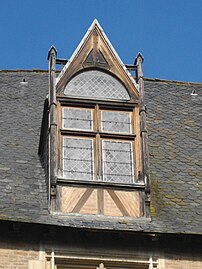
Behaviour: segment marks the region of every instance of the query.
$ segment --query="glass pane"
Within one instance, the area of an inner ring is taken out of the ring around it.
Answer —
[[[77,130],[75,129],[86,130],[91,130],[93,129],[92,110],[88,109],[69,108],[63,108],[62,111],[62,128],[72,129]]]
[[[93,142],[93,139],[85,139],[69,137],[64,137],[63,142],[63,174],[64,178],[72,179],[85,180],[93,180],[94,168]]]
[[[70,81],[66,86],[64,91],[64,95],[74,97],[80,97],[93,99],[116,100],[130,100],[130,97],[125,87],[120,82],[120,81],[109,75],[103,72],[96,70],[91,70],[79,74],[71,80]]]
[[[102,142],[103,158],[103,180],[109,182],[130,183],[134,182],[133,181],[134,176],[133,165],[133,147],[132,142],[103,140]]]
[[[109,111],[101,111],[101,129],[102,131],[115,132],[127,133],[131,133],[131,113],[129,112],[110,111]]]

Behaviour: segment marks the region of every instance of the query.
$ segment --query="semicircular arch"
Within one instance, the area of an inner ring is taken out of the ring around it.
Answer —
[[[80,73],[75,76],[69,81],[65,87],[64,91],[64,95],[68,97],[79,98],[94,99],[107,100],[130,101],[130,96],[126,88],[118,79],[111,75],[105,72],[95,69],[91,70],[86,70]]]

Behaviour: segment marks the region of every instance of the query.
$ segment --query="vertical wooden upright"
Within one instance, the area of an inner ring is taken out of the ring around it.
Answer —
[[[146,217],[150,217],[150,192],[149,171],[149,163],[148,157],[149,159],[148,152],[148,137],[146,125],[146,110],[144,94],[144,89],[143,70],[142,65],[143,61],[143,57],[139,52],[136,58],[135,63],[137,66],[137,73],[136,71],[137,77],[137,83],[139,84],[140,100],[140,111],[139,109],[140,117],[140,124],[141,140],[142,170],[142,178],[145,184],[145,215]]]
[[[57,171],[57,119],[57,111],[56,90],[56,57],[57,53],[56,48],[52,46],[49,51],[48,55],[49,65],[49,161],[49,177],[50,199],[50,209],[51,211],[55,211],[56,207],[56,193]]]

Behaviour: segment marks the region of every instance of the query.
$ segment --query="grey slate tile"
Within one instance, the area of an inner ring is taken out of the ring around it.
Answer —
[[[48,73],[32,71],[16,72],[0,71],[0,124],[1,128],[0,135],[0,181],[1,185],[0,192],[0,220],[6,220],[19,221],[77,227],[100,229],[116,229],[151,232],[168,233],[202,233],[201,221],[202,215],[202,185],[202,85],[155,80],[145,80],[145,95],[147,107],[147,123],[149,138],[149,155],[151,178],[151,221],[147,219],[134,219],[114,218],[108,218],[96,216],[85,216],[73,215],[69,216],[60,214],[50,215],[48,210],[46,182],[44,172],[37,154],[44,101],[48,90]],[[189,95],[194,88],[199,96]],[[24,85],[20,83],[25,78],[28,83]]]

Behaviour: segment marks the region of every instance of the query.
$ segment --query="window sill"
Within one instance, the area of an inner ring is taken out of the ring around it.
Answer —
[[[62,178],[58,178],[57,180],[57,184],[67,186],[77,186],[95,188],[101,188],[119,190],[129,190],[133,191],[136,190],[140,190],[140,191],[145,189],[145,184],[142,182],[129,184],[121,183],[106,182],[100,181],[93,181],[75,180]]]

